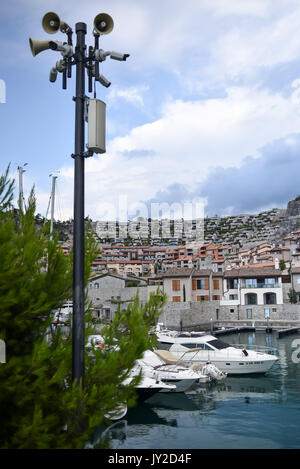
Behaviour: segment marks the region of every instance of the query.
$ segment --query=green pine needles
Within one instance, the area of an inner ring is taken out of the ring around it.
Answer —
[[[87,447],[97,429],[106,422],[105,414],[114,410],[120,404],[125,404],[129,407],[136,403],[135,387],[141,377],[135,378],[128,387],[122,384],[127,377],[137,358],[154,345],[154,339],[148,333],[152,325],[156,322],[165,299],[161,294],[152,295],[149,302],[142,308],[137,297],[123,311],[120,306],[113,321],[100,331],[109,346],[104,350],[95,350],[85,354],[85,388],[72,383],[72,330],[63,335],[60,328],[53,327],[53,310],[62,306],[64,302],[72,297],[72,254],[64,256],[54,232],[52,241],[49,235],[49,223],[39,228],[35,221],[35,198],[33,189],[28,200],[26,211],[12,209],[14,181],[9,180],[9,168],[0,178],[0,338],[6,343],[6,363],[0,363],[0,448],[62,449]],[[86,284],[90,275],[91,262],[97,255],[97,247],[91,235],[87,234],[85,250],[86,267],[85,272]],[[87,304],[86,325],[86,338],[95,333]],[[118,349],[111,347],[118,338]],[[100,440],[97,447],[109,444]]]

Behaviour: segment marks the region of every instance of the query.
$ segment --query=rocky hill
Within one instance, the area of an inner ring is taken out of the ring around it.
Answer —
[[[300,229],[300,196],[289,202],[286,209],[274,209],[256,214],[246,214],[224,217],[217,217],[205,218],[204,223],[204,242],[211,242],[218,245],[225,244],[234,244],[246,248],[262,242],[280,242],[281,239],[293,231]],[[58,221],[53,225],[59,233],[61,241],[71,241],[73,234],[73,220],[62,222]],[[166,244],[177,244],[172,239],[163,241],[156,238],[155,245]],[[141,230],[141,242],[153,244],[153,240],[146,238]],[[91,222],[95,232],[95,237],[97,237],[97,222]],[[119,239],[112,237],[108,240],[102,240],[102,242],[106,241],[114,242]],[[189,238],[178,240],[178,245],[182,242],[189,242]],[[124,244],[132,244],[133,240],[129,237]]]

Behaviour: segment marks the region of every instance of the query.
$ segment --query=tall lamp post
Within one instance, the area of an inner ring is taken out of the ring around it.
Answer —
[[[31,51],[34,56],[45,50],[50,49],[61,53],[62,57],[50,71],[49,82],[55,82],[58,72],[62,73],[62,88],[67,89],[67,79],[72,77],[72,66],[76,65],[76,95],[72,98],[75,102],[75,150],[73,155],[74,161],[74,205],[73,278],[73,310],[72,333],[72,376],[76,383],[84,385],[84,371],[85,363],[84,359],[85,345],[85,302],[84,279],[84,162],[86,157],[90,157],[95,153],[105,153],[105,103],[96,99],[96,93],[95,82],[100,82],[104,87],[109,87],[111,83],[99,72],[99,63],[105,61],[108,56],[113,60],[125,61],[129,55],[113,51],[106,51],[99,48],[99,37],[109,33],[113,30],[114,24],[112,18],[107,14],[101,13],[94,18],[94,46],[90,46],[87,55],[85,39],[87,31],[87,25],[81,22],[75,24],[76,42],[75,53],[73,49],[73,32],[71,28],[66,22],[61,20],[56,13],[48,12],[42,19],[42,27],[48,34],[53,34],[59,31],[67,35],[67,42],[29,39]],[[86,71],[88,79],[88,93],[92,92],[94,83],[94,99],[88,98],[85,93],[85,75]],[[87,151],[85,151],[85,125],[86,115],[88,122],[88,138]]]

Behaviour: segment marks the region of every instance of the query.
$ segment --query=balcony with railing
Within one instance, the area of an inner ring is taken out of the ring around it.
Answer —
[[[263,288],[268,289],[277,288],[281,288],[281,284],[277,282],[271,283],[250,283],[242,282],[241,284],[241,288],[248,289],[252,289]]]

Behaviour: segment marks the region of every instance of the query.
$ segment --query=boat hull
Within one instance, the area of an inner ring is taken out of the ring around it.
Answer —
[[[217,360],[209,360],[214,365],[220,370],[227,373],[227,375],[236,375],[247,374],[265,374],[273,365],[277,360],[277,358],[273,360],[249,361],[244,361],[242,362],[233,360],[229,361]],[[189,367],[197,363],[203,363],[203,359],[201,360],[185,360],[181,358]]]
[[[155,387],[136,387],[135,390],[138,396],[138,400],[140,401],[144,401],[148,399],[157,393],[164,389],[165,388]],[[167,388],[166,392],[170,392],[169,388],[168,390]]]
[[[188,391],[187,390],[198,380],[194,379],[184,379],[178,380],[166,379],[162,379],[160,378],[163,382],[169,385],[175,385],[176,387],[175,389],[170,391],[168,390],[163,389],[159,391],[160,393],[171,392],[176,392],[176,393]]]

